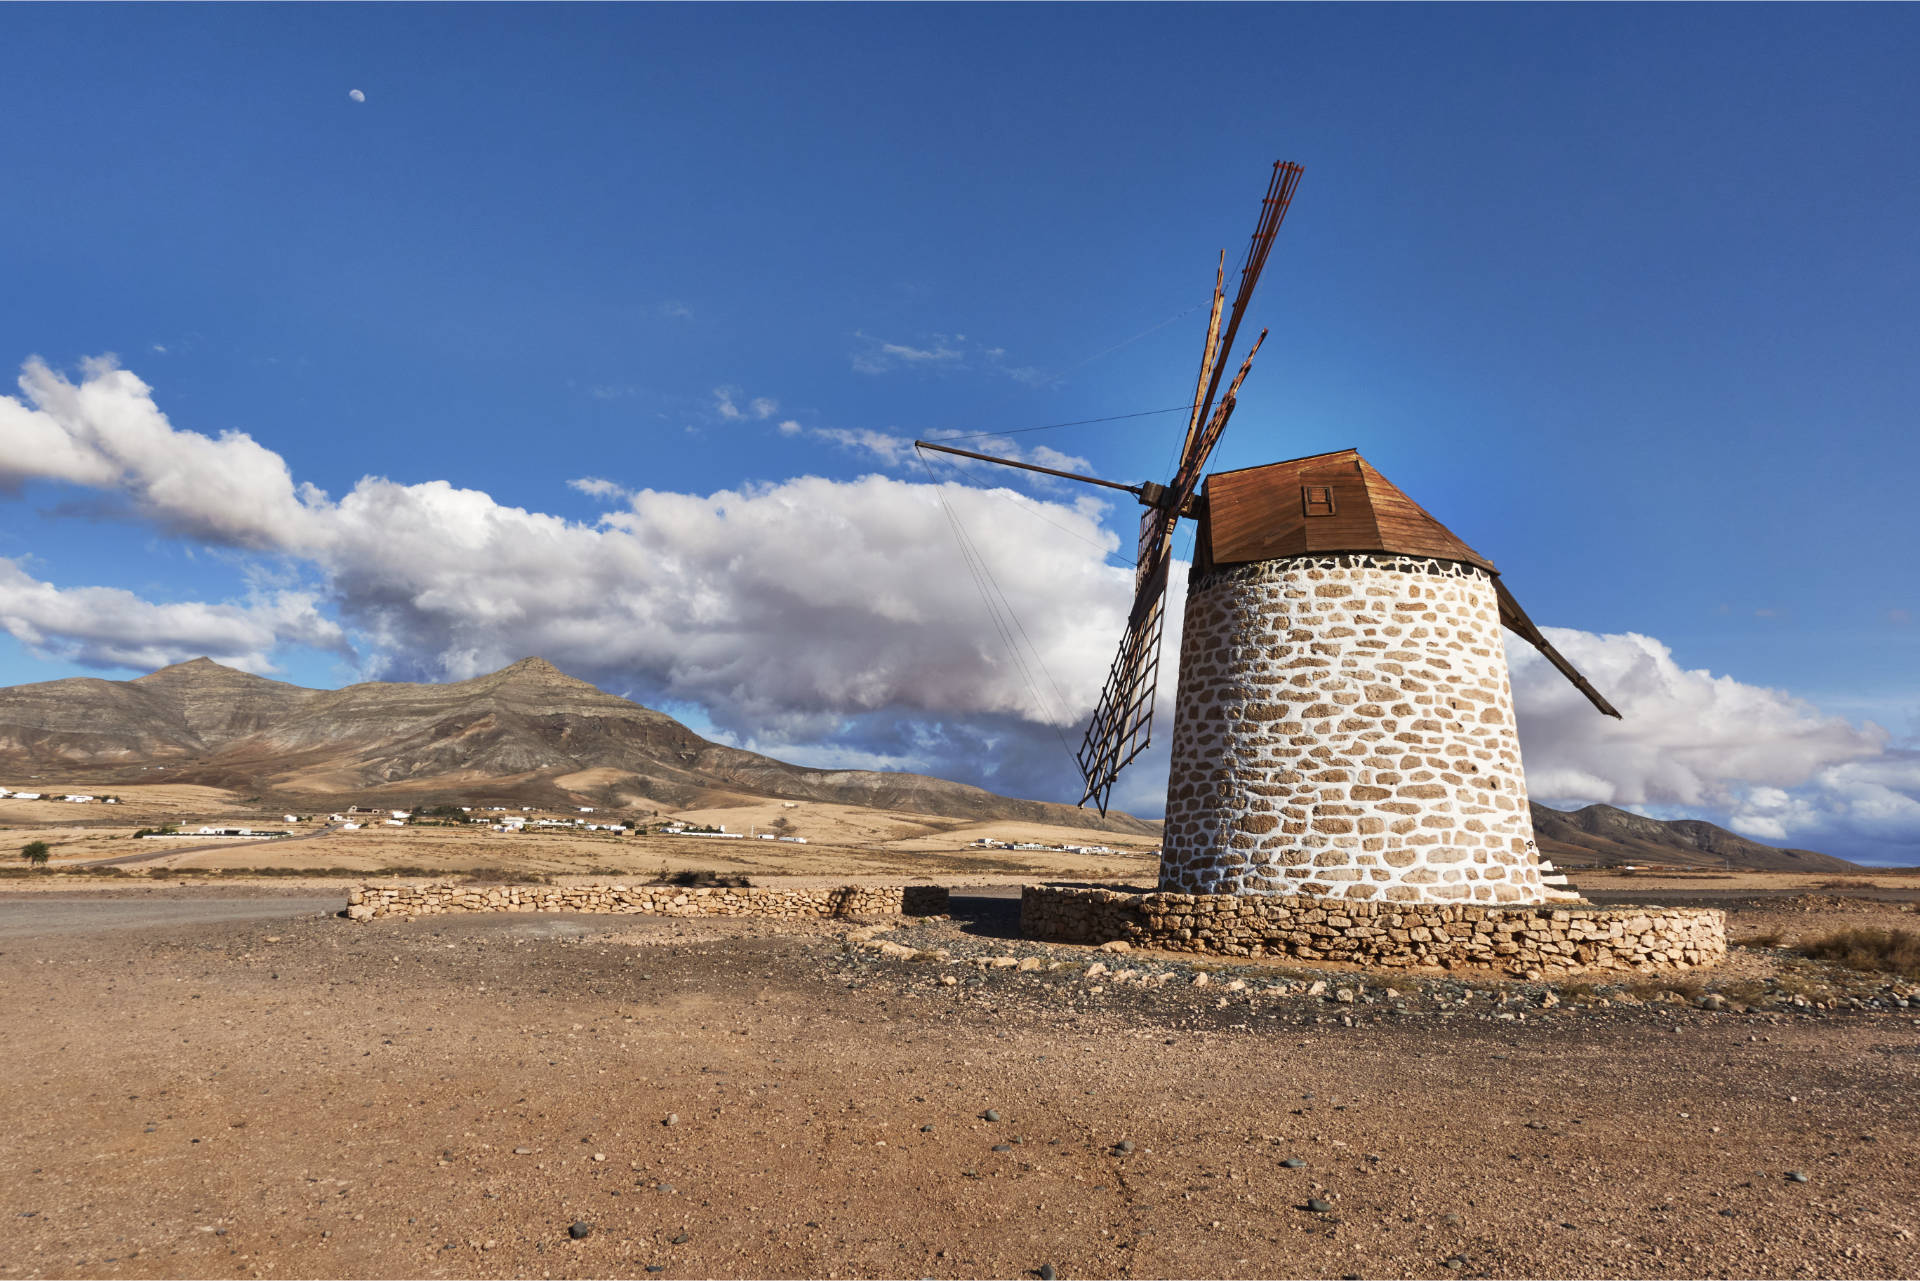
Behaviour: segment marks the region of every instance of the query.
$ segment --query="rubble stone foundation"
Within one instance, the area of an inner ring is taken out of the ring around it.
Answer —
[[[853,886],[818,888],[698,888],[623,884],[567,886],[368,883],[349,890],[347,915],[352,920],[479,912],[650,914],[674,916],[747,916],[767,918],[808,919],[940,914],[948,909],[948,890],[939,886]]]
[[[1028,885],[1022,889],[1022,934],[1040,941],[1091,944],[1120,940],[1134,947],[1181,952],[1353,963],[1375,967],[1489,967],[1522,978],[1589,969],[1644,971],[1710,965],[1726,956],[1725,913],[1711,908],[1599,908],[1588,906],[1497,906],[1348,901],[1296,896],[1196,895],[1059,885]]]

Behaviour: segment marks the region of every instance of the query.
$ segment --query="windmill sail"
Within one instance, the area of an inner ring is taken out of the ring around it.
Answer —
[[[1237,292],[1223,335],[1220,330],[1224,299],[1224,256],[1217,271],[1208,330],[1192,412],[1174,480],[1143,516],[1136,567],[1136,591],[1126,630],[1077,758],[1086,785],[1080,804],[1093,800],[1104,815],[1117,774],[1150,744],[1164,621],[1164,598],[1171,560],[1174,531],[1181,516],[1189,513],[1207,459],[1233,412],[1239,388],[1266,333],[1264,329],[1216,408],[1214,401],[1235,337],[1302,172],[1298,165],[1276,162],[1241,272]]]

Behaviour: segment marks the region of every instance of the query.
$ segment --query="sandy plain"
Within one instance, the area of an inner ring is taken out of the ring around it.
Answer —
[[[1728,909],[1734,938],[1780,935],[1775,945],[1739,949],[1712,983],[1815,997],[1802,1007],[1766,995],[1716,1013],[1689,1003],[1690,987],[1602,993],[1459,974],[1418,976],[1105,953],[1019,941],[1014,891],[1033,858],[943,872],[971,834],[877,831],[836,851],[804,849],[806,874],[925,875],[961,886],[951,919],[895,925],[886,936],[942,958],[888,959],[847,939],[849,926],[594,917],[480,916],[346,923],[342,879],[38,875],[0,882],[0,985],[9,1069],[0,1076],[0,1276],[1038,1276],[1535,1276],[1912,1276],[1920,1273],[1920,993],[1908,982],[1825,973],[1779,946],[1848,923],[1913,926],[1920,882],[1896,875],[1850,878],[1580,878],[1596,900],[1696,901]],[[494,843],[463,832],[388,828],[368,860],[498,866]],[[590,876],[606,855],[589,835],[522,847],[559,875]],[[127,838],[67,823],[73,863]],[[245,855],[308,860],[331,837]],[[793,856],[784,849],[672,854],[686,860]],[[1037,969],[993,968],[994,958],[1031,958]]]

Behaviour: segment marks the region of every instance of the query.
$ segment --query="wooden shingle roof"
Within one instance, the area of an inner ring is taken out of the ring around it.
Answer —
[[[1194,563],[1196,573],[1217,567],[1298,556],[1347,552],[1369,552],[1428,557],[1472,564],[1493,575],[1501,623],[1531,643],[1604,714],[1617,718],[1621,715],[1549,641],[1514,599],[1492,562],[1470,547],[1389,481],[1353,449],[1344,450],[1208,476]]]
[[[1294,556],[1340,552],[1384,552],[1462,561],[1496,573],[1493,563],[1470,547],[1389,481],[1353,449],[1211,475],[1207,478],[1198,555],[1203,566],[1221,566]]]

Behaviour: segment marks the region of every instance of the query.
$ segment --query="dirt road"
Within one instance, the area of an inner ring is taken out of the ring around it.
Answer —
[[[291,910],[249,920],[208,918],[78,932],[41,896],[42,930],[9,926],[0,955],[9,1069],[0,1076],[0,1276],[1032,1276],[1045,1264],[1062,1276],[1916,1276],[1920,1028],[1898,1015],[1732,1016],[1669,1007],[1500,1018],[1485,1001],[1453,1008],[1273,999],[1182,982],[1140,993],[1042,972],[917,965],[847,948],[836,928],[796,932],[639,918],[464,917],[359,925]],[[1007,905],[982,904],[982,916],[920,929],[997,948]]]
[[[162,926],[182,927],[227,922],[289,920],[339,911],[344,896],[339,894],[292,897],[171,896],[111,897],[95,892],[69,895],[0,896],[0,940],[24,941],[56,935],[86,934]]]

